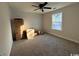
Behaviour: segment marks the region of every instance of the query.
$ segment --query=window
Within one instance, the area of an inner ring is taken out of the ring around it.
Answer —
[[[56,13],[52,15],[52,29],[58,30],[62,30],[62,12],[58,12],[60,13]]]

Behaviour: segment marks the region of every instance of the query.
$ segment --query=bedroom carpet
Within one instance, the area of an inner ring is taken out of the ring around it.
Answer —
[[[9,55],[14,56],[68,56],[75,55],[79,55],[79,44],[69,41],[64,39],[49,35],[50,34],[43,34],[45,35],[41,35],[35,36],[35,38],[31,40],[25,40],[27,39],[24,40],[14,41],[13,46],[11,52],[11,54]]]

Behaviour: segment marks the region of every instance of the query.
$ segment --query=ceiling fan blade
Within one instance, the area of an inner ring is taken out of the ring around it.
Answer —
[[[50,7],[44,7],[44,9],[53,9]]]
[[[33,5],[31,6],[37,7],[39,6]]]
[[[39,9],[35,9],[34,11],[38,10]]]
[[[45,2],[41,5],[43,5],[43,7],[49,3]]]

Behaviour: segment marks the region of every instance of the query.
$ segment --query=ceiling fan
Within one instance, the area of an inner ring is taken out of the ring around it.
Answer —
[[[44,7],[49,3],[45,2],[42,4],[37,5],[39,6],[33,5],[31,6],[38,8],[33,11],[35,11],[40,9],[43,13],[44,11],[44,9],[53,9],[50,7]]]

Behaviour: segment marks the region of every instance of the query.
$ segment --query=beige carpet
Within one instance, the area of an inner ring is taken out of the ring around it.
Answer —
[[[48,34],[46,34],[37,36],[32,40],[25,40],[15,41],[13,44],[13,46],[11,52],[11,56],[67,56],[68,55],[69,56],[73,54],[74,55],[79,55],[79,44],[74,43],[70,41],[68,41],[64,39],[59,38],[54,36],[52,36]]]

